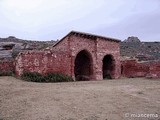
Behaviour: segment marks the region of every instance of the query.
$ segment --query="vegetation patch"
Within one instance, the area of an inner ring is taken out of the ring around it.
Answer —
[[[41,75],[40,73],[34,72],[25,72],[21,75],[21,79],[28,81],[35,82],[46,82],[44,83],[49,82],[69,82],[74,81],[72,78],[72,77],[62,74],[58,73],[49,73],[46,75]]]
[[[14,74],[14,72],[12,71],[0,71],[0,76],[13,76]]]

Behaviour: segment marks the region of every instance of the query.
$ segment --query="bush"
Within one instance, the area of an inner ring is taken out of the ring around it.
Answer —
[[[0,76],[13,76],[14,74],[14,72],[12,71],[0,71]]]
[[[46,75],[42,75],[36,72],[24,72],[21,77],[23,80],[35,82],[68,82],[73,81],[72,77],[62,74],[56,73],[50,73]]]
[[[31,72],[33,73],[29,72],[24,72],[21,76],[22,79],[27,81],[38,82],[43,82],[44,80],[44,76],[43,76],[40,74],[36,72]]]

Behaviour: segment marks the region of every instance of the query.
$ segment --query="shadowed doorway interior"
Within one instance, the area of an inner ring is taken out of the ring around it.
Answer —
[[[92,66],[93,68],[92,62],[92,58],[89,52],[85,50],[83,50],[79,52],[76,57],[75,62],[74,70],[75,78],[77,81],[90,80],[93,73]]]
[[[102,67],[103,71],[103,79],[112,79],[113,77],[114,63],[113,56],[111,55],[106,55],[103,59],[103,69]]]

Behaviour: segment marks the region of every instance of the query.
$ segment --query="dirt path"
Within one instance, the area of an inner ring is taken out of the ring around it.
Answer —
[[[119,80],[97,81],[78,82],[64,83],[35,83],[22,81],[12,77],[0,77],[0,119],[7,120],[160,120],[160,80],[149,80],[141,78],[142,79],[127,79]],[[132,115],[135,114],[137,115],[142,114],[154,114],[154,116],[146,117],[144,116],[140,118]],[[156,116],[159,115],[159,117]]]

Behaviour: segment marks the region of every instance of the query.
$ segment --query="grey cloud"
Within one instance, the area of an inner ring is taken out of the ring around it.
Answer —
[[[73,5],[70,7],[60,6],[61,8],[57,8],[57,13],[55,7],[52,8],[52,4],[49,4],[50,12],[47,11],[49,9],[44,7],[46,10],[39,8],[42,12],[38,12],[38,14],[24,14],[18,18],[8,11],[0,7],[0,20],[1,18],[0,27],[0,37],[6,36],[13,35],[17,37],[28,39],[47,40],[54,40],[62,38],[66,34],[70,31],[73,30],[81,31],[85,32],[89,32],[105,36],[118,38],[122,40],[126,39],[129,36],[138,36],[141,40],[152,41],[160,41],[160,29],[159,31],[160,25],[159,23],[160,19],[160,7],[159,9],[160,1],[158,0],[116,0],[98,0],[94,3],[90,0],[88,2],[82,1],[76,1],[79,2],[75,4],[75,0]],[[47,0],[43,0],[45,2],[45,6],[47,6]],[[24,12],[32,13],[32,11],[26,11]],[[3,11],[6,14],[3,17]],[[61,5],[59,2],[57,5]],[[99,6],[98,3],[102,3]],[[53,0],[48,0],[51,2]],[[73,1],[70,1],[71,4]],[[81,3],[80,6],[78,3]],[[66,4],[70,5],[69,3]],[[19,0],[14,0],[17,1]],[[28,0],[31,1],[33,0]],[[67,8],[67,9],[62,8]]]
[[[113,25],[107,26],[96,28],[93,30],[92,31],[96,33],[110,36],[115,37],[116,37],[123,40],[127,38],[129,36],[136,36],[140,38],[141,40],[146,41],[160,41],[160,12],[156,12],[158,13],[148,14],[136,14],[133,16],[128,17],[120,21]]]

